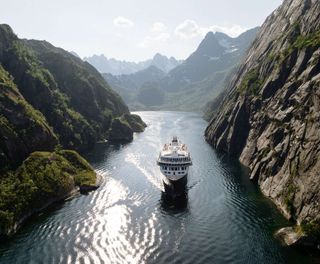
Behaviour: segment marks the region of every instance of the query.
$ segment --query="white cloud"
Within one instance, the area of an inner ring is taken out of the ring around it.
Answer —
[[[140,42],[138,46],[143,48],[147,48],[153,45],[158,44],[160,43],[158,42],[165,42],[170,38],[170,34],[166,32],[163,32],[158,34],[150,36],[146,36],[142,41],[143,42]]]
[[[194,20],[191,20],[187,19],[177,26],[175,30],[175,34],[180,37],[184,39],[189,39],[197,37],[206,35],[209,31],[216,32],[222,32],[232,37],[236,37],[248,29],[244,27],[239,25],[223,26],[214,25],[207,27],[202,27],[197,24]]]
[[[169,33],[165,24],[161,22],[154,22],[150,30],[150,32],[138,45],[139,47],[144,48],[148,48],[155,45],[159,45],[160,43],[164,43],[168,41],[170,37],[170,33]]]
[[[199,25],[193,20],[188,20],[190,19],[186,20],[176,27],[175,32],[175,34],[182,38],[186,39],[190,39],[198,36],[202,34]]]
[[[161,22],[156,22],[152,25],[151,32],[163,32],[167,31],[167,27]]]
[[[116,17],[113,21],[114,25],[118,27],[125,28],[129,28],[133,26],[134,24],[131,20],[122,16],[120,16]]]

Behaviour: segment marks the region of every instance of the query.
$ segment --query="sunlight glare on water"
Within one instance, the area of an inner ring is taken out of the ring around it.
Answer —
[[[102,186],[97,190],[86,195],[80,195],[54,207],[29,221],[17,234],[0,245],[0,263],[164,263],[269,263],[309,263],[309,259],[293,249],[283,248],[272,236],[276,229],[288,224],[272,203],[261,195],[256,184],[250,182],[245,169],[235,162],[219,156],[204,140],[203,135],[206,124],[198,114],[175,112],[141,112],[139,113],[148,125],[144,133],[135,134],[133,142],[123,145],[100,144],[86,157],[97,171],[104,179]],[[193,161],[188,178],[186,198],[180,203],[168,202],[162,191],[163,187],[156,160],[163,144],[169,141],[174,134],[189,147]]]

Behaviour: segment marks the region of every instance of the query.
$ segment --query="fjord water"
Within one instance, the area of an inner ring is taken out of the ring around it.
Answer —
[[[296,250],[284,248],[272,236],[276,229],[288,224],[272,203],[261,195],[256,184],[249,181],[245,169],[236,162],[228,160],[218,155],[204,140],[203,134],[206,124],[198,114],[175,112],[139,112],[148,125],[146,132],[135,135],[133,142],[125,145],[114,145],[100,144],[87,157],[97,172],[103,176],[105,182],[98,190],[85,195],[80,195],[54,207],[29,221],[25,227],[14,237],[0,243],[0,263],[193,263],[309,263],[308,258]],[[188,176],[187,199],[178,203],[168,202],[163,195],[159,169],[156,164],[156,159],[162,145],[170,139],[172,135],[177,135],[189,147],[193,160],[193,165]]]

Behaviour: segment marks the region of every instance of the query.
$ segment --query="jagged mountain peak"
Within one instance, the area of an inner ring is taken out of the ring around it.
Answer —
[[[133,62],[115,59],[113,58],[107,58],[104,54],[98,55],[94,55],[90,57],[85,57],[84,60],[87,61],[96,68],[99,72],[104,73],[109,73],[113,75],[131,74],[145,69],[152,65],[153,65],[165,72],[167,72],[179,65],[182,62],[177,60],[173,57],[168,58],[168,57],[157,52],[152,58],[144,61],[138,62]]]

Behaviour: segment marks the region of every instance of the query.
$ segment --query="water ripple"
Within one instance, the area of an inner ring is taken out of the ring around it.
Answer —
[[[248,179],[239,165],[217,156],[213,150],[204,140],[202,135],[206,124],[197,114],[172,112],[140,112],[141,115],[148,125],[144,133],[134,135],[134,142],[124,145],[111,145],[101,144],[87,157],[104,180],[102,185],[98,190],[87,195],[82,195],[57,205],[33,220],[12,239],[0,247],[0,263],[143,263],[306,263],[306,258],[295,252],[283,250],[277,241],[273,240],[272,233],[275,228],[286,222],[266,199],[262,197],[258,189]],[[163,188],[159,170],[155,161],[160,148],[172,135],[178,135],[188,145],[193,157],[193,165],[188,176],[187,197],[181,202],[168,202],[162,192]]]

